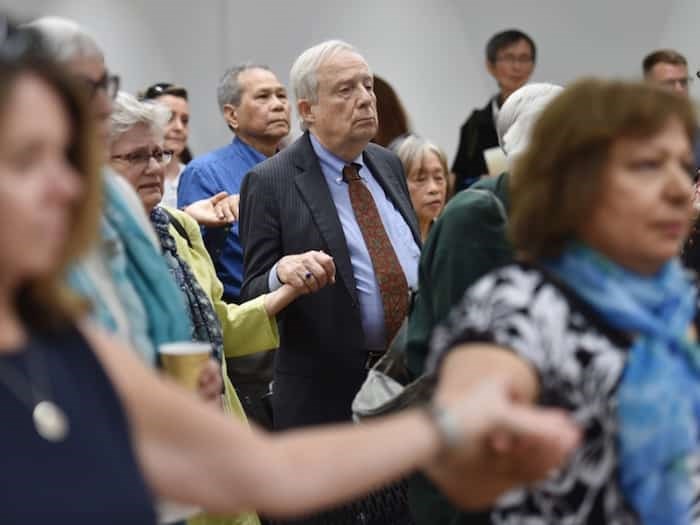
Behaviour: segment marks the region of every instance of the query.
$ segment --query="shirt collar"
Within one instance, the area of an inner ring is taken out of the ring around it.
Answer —
[[[258,164],[267,159],[268,157],[257,150],[239,138],[240,137],[235,136],[232,142],[232,147],[241,153],[242,156],[247,157],[254,161],[254,164]]]
[[[342,173],[343,169],[348,163],[331,152],[323,146],[313,133],[309,132],[309,135],[313,150],[319,159],[321,166],[332,173],[334,176],[334,181],[339,184],[343,184]],[[362,153],[356,158],[352,162],[360,165],[358,172],[361,178],[364,178],[363,171],[366,167],[364,162]]]

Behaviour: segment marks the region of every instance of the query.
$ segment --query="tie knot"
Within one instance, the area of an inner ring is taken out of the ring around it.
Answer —
[[[342,172],[344,181],[348,183],[356,180],[360,180],[359,169],[361,166],[355,163],[350,163],[352,164],[345,165]]]

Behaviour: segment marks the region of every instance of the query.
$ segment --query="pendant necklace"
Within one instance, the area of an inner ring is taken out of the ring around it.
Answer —
[[[40,355],[40,348],[25,350],[28,373],[26,377],[11,365],[0,360],[0,381],[17,399],[28,407],[32,414],[32,418],[36,432],[43,438],[48,441],[57,443],[65,440],[69,432],[69,422],[65,413],[55,402],[51,400],[49,378],[46,363]]]

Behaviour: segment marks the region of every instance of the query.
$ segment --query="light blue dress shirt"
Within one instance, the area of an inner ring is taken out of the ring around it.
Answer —
[[[320,166],[327,183],[343,229],[353,270],[367,350],[382,351],[387,347],[382,299],[370,256],[351,204],[348,184],[344,182],[342,175],[343,168],[347,163],[326,149],[312,133],[310,135],[312,146],[320,162]],[[394,205],[364,162],[361,153],[353,162],[361,166],[358,173],[373,197],[383,224],[405,275],[409,288],[415,290],[417,286],[417,274],[420,255],[420,249],[414,239],[410,228],[398,209]],[[277,278],[275,264],[270,273],[268,282],[272,291],[280,286]]]

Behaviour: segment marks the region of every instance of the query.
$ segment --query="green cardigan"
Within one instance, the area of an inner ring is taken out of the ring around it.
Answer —
[[[178,233],[174,226],[170,226],[169,230],[176,243],[178,254],[190,267],[197,281],[207,294],[221,323],[224,345],[225,357],[238,357],[276,348],[279,344],[279,336],[275,319],[267,315],[264,306],[264,294],[240,305],[223,302],[223,286],[217,275],[212,261],[204,245],[199,226],[196,221],[184,212],[170,208],[166,208],[180,223],[187,233],[192,247],[188,245],[187,240]]]
[[[406,350],[409,370],[417,377],[423,372],[433,329],[446,319],[452,308],[462,299],[467,289],[481,277],[495,268],[510,263],[514,256],[506,235],[508,200],[508,173],[496,177],[486,177],[453,197],[433,226],[422,251],[419,268],[419,290],[409,319]],[[473,525],[490,522],[486,514],[463,514],[453,508],[425,477],[417,475],[409,480],[409,503],[417,525],[449,525],[466,524]]]

